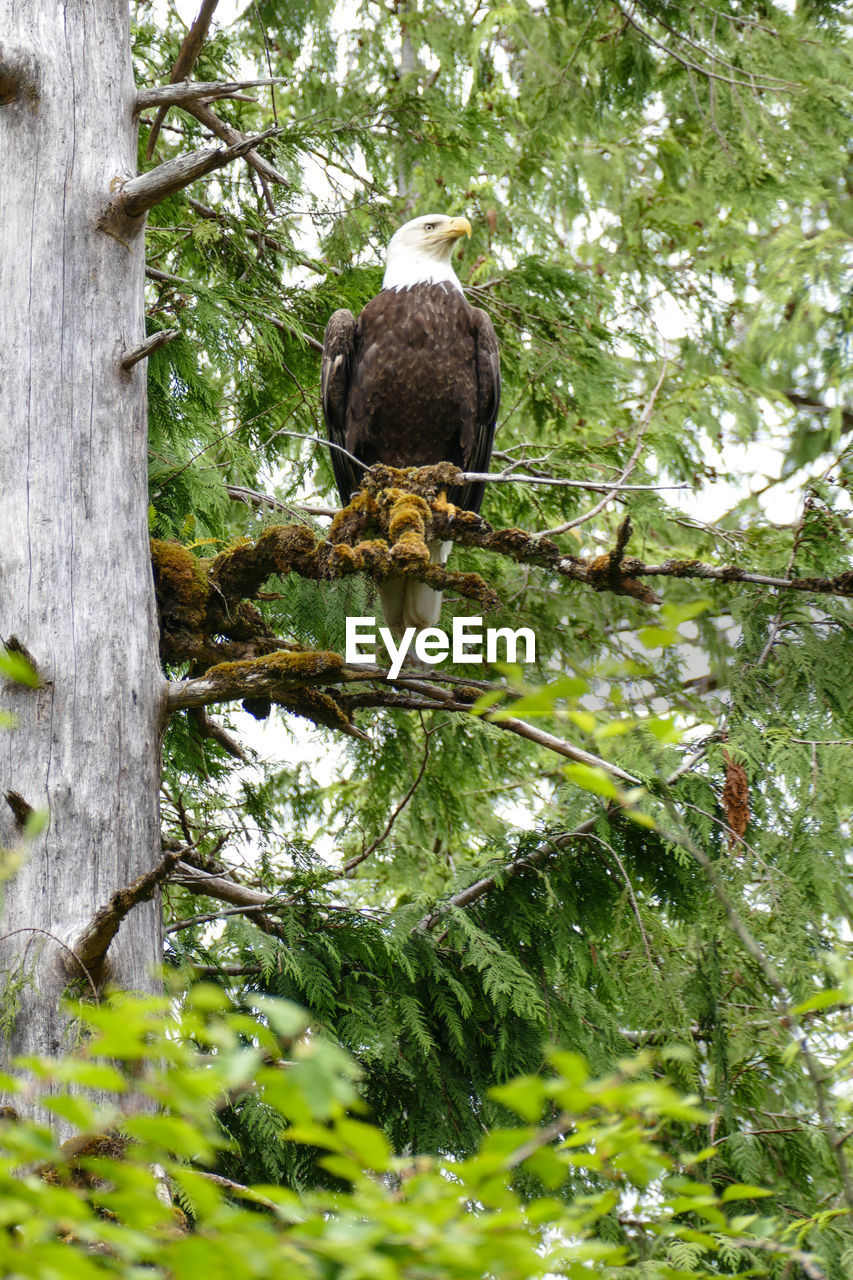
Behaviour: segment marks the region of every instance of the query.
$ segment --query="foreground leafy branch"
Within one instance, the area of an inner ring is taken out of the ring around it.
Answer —
[[[824,1220],[800,1220],[795,1244],[788,1239],[783,1220],[756,1214],[767,1192],[757,1185],[716,1186],[699,1163],[666,1154],[662,1136],[707,1120],[696,1099],[659,1077],[658,1065],[648,1054],[634,1054],[610,1074],[595,1075],[578,1054],[552,1053],[546,1076],[514,1078],[492,1092],[511,1123],[482,1140],[463,1163],[430,1156],[395,1156],[383,1130],[358,1116],[357,1064],[311,1027],[308,1018],[290,1002],[262,999],[264,1016],[247,1039],[247,1018],[209,984],[190,989],[178,1019],[168,1001],[128,998],[76,1010],[85,1034],[80,1052],[62,1063],[40,1060],[37,1075],[53,1109],[72,1117],[73,1135],[60,1146],[45,1130],[6,1111],[0,1129],[0,1186],[7,1229],[0,1234],[0,1266],[6,1276],[223,1275],[223,1259],[233,1280],[257,1280],[286,1271],[314,1280],[376,1275],[395,1280],[422,1273],[454,1280],[526,1280],[556,1274],[582,1280],[592,1263],[601,1278],[688,1275],[677,1263],[701,1239],[689,1275],[752,1274],[761,1251],[772,1251],[813,1280],[823,1280]],[[224,1139],[218,1118],[244,1095],[255,1097],[293,1155],[333,1174],[334,1188],[294,1191],[245,1175],[239,1180],[221,1173]],[[543,1183],[552,1194],[526,1204],[516,1183],[518,1171]],[[108,1088],[108,1101],[96,1107],[82,1091]],[[617,1218],[616,1209],[626,1196],[632,1205],[632,1220]]]

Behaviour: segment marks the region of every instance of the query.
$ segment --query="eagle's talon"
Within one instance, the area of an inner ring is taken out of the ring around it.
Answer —
[[[458,508],[447,500],[446,490],[441,490],[437,497],[436,504],[445,514],[448,524],[452,522],[456,517]]]

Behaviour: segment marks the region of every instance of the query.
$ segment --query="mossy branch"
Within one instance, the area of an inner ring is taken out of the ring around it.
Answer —
[[[178,862],[182,850],[166,853],[156,867],[138,878],[129,885],[115,892],[106,904],[97,911],[90,922],[70,949],[74,959],[68,959],[69,968],[75,968],[75,962],[81,966],[87,974],[97,982],[102,981],[108,950],[123,921],[135,906],[152,898],[162,883],[170,876]]]
[[[430,562],[429,541],[450,540],[544,569],[597,590],[627,595],[652,606],[660,599],[643,578],[661,576],[750,583],[819,594],[853,595],[853,571],[830,578],[779,578],[693,560],[672,560],[653,566],[625,553],[632,531],[629,517],[622,520],[611,551],[589,559],[566,554],[551,540],[516,529],[495,529],[478,515],[449,505],[444,492],[460,482],[460,473],[451,463],[403,472],[379,465],[368,469],[361,491],[335,518],[325,539],[305,525],[271,525],[255,541],[225,551],[205,562],[179,544],[152,540],[152,559],[160,618],[161,654],[166,663],[191,662],[195,679],[172,685],[170,711],[245,698],[257,704],[262,716],[272,701],[314,722],[363,738],[350,717],[358,706],[398,705],[423,710],[433,706],[437,697],[413,690],[414,698],[384,688],[337,695],[324,686],[374,679],[362,669],[345,671],[339,654],[306,650],[275,635],[252,602],[270,576],[294,573],[311,580],[328,581],[360,573],[380,583],[390,574],[413,577],[438,590],[450,588],[488,612],[501,603],[491,586],[478,574],[453,572]],[[446,710],[468,710],[468,703],[459,696]]]

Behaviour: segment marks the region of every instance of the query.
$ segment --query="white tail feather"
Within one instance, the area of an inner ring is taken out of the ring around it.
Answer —
[[[396,634],[401,634],[408,627],[414,627],[419,630],[437,625],[440,619],[442,600],[442,592],[434,590],[422,582],[391,574],[379,588],[383,614],[387,625]],[[452,547],[452,541],[431,541],[428,545],[431,563],[445,565]]]

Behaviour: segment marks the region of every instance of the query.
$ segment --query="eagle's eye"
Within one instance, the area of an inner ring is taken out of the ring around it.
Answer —
[[[429,232],[435,229],[435,223],[428,223],[424,225],[424,231]]]

